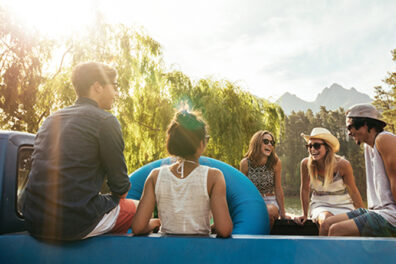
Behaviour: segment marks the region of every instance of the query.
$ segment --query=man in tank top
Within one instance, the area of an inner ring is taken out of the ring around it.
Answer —
[[[345,214],[333,216],[327,219],[324,223],[328,236],[379,236],[396,237],[396,135],[383,130],[387,123],[381,120],[379,112],[371,104],[358,104],[351,107],[346,113],[346,123],[349,134],[355,141],[358,144],[364,143],[364,150],[366,170],[367,190],[368,209],[360,208]]]

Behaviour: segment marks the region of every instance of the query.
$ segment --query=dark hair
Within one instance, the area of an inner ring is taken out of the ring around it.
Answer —
[[[384,127],[386,126],[386,123],[383,122],[375,119],[364,117],[351,117],[352,123],[352,125],[356,128],[354,129],[358,129],[367,124],[368,130],[375,129],[377,133],[384,131]]]
[[[102,63],[92,62],[83,63],[78,65],[73,69],[72,76],[72,83],[78,97],[87,96],[89,92],[89,88],[96,82],[98,82],[102,85],[113,83],[116,79],[117,73],[115,69],[107,65]]]
[[[262,154],[261,149],[262,143],[265,135],[267,134],[271,136],[272,140],[276,141],[275,140],[275,139],[271,132],[264,130],[260,130],[253,135],[250,141],[249,148],[246,154],[245,155],[254,165],[258,165],[258,161],[260,160]],[[266,165],[265,163],[266,166],[269,170],[273,170],[275,165],[278,161],[278,159],[275,154],[275,146],[273,146],[274,150],[273,150],[268,158]]]
[[[168,153],[175,156],[186,158],[190,156],[195,154],[202,140],[205,140],[207,130],[207,126],[204,120],[200,117],[198,113],[192,113],[185,111],[178,111],[175,115],[168,128],[167,133],[167,140],[166,144]]]

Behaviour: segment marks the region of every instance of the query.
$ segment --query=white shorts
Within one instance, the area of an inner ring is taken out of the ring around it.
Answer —
[[[100,222],[97,225],[90,233],[83,238],[84,239],[94,236],[96,236],[107,233],[111,231],[115,225],[120,211],[120,205],[118,205],[108,213],[104,215]]]
[[[354,208],[342,207],[344,208],[330,207],[323,206],[319,206],[312,209],[311,209],[310,213],[310,217],[312,220],[316,220],[318,218],[319,214],[326,211],[329,212],[334,215],[342,214],[347,213],[353,210],[354,210]]]
[[[276,199],[276,198],[275,194],[274,196],[262,196],[266,204],[267,205],[271,204],[276,206],[278,209],[279,211],[279,206]]]

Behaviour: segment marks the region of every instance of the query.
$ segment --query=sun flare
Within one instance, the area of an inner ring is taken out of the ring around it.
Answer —
[[[32,29],[37,30],[42,33],[51,36],[64,36],[80,30],[94,21],[95,15],[98,9],[98,0],[83,1],[79,0],[58,1],[48,0],[6,0],[2,2],[6,8],[13,13],[27,26],[27,30]]]

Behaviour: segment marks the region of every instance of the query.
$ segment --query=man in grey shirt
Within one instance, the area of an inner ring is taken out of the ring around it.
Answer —
[[[329,236],[357,236],[396,237],[396,135],[389,132],[384,131],[386,123],[382,121],[378,112],[371,104],[357,104],[348,109],[346,113],[346,125],[350,136],[352,136],[357,144],[364,143],[364,150],[366,170],[367,190],[368,209],[360,208],[345,214],[336,215],[329,218],[324,222],[323,226]]]

